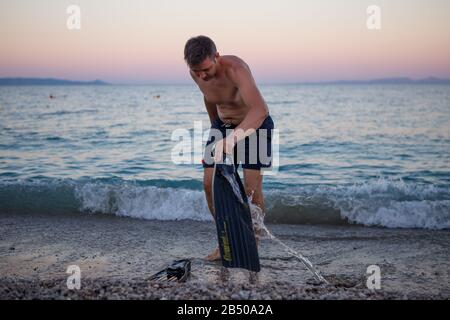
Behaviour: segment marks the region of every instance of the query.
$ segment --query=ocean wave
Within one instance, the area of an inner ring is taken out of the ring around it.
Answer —
[[[192,219],[193,220],[211,220],[204,198],[203,192],[196,190],[179,189],[169,188],[162,188],[154,186],[132,186],[125,184],[115,186],[96,183],[89,183],[76,187],[75,194],[81,205],[81,211],[107,213],[111,213],[120,216],[128,216],[136,218],[167,220]]]
[[[334,186],[326,185],[310,185],[281,190],[266,190],[266,222],[275,223],[310,224],[353,224],[394,228],[450,229],[450,189],[443,187],[406,183],[402,181],[381,178],[358,184]],[[196,181],[151,180],[143,181],[126,181],[119,178],[111,179],[92,179],[84,180],[42,178],[17,182],[0,182],[0,213],[44,213],[59,214],[72,213],[109,214],[134,218],[168,220],[190,219],[201,221],[212,221],[200,183]]]
[[[280,192],[269,192],[267,196],[268,212],[272,210],[281,215],[281,220],[287,220],[291,223],[330,223],[335,224],[345,222],[370,226],[376,226],[392,228],[409,228],[446,229],[450,228],[450,190],[447,188],[421,184],[407,183],[399,179],[392,179],[381,178],[367,182],[343,186],[308,186],[296,188]]]

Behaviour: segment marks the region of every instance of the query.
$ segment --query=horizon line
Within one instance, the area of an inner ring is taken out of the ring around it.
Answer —
[[[396,76],[394,77],[382,77],[363,79],[350,79],[307,81],[274,81],[270,82],[266,81],[255,81],[260,85],[309,85],[332,84],[403,84],[411,83],[409,84],[419,84],[423,83],[428,84],[432,83],[441,84],[450,83],[450,78],[443,78],[431,76],[420,78],[414,78],[402,76]],[[124,85],[122,86],[131,85],[141,86],[150,85],[194,85],[194,82],[178,81],[173,81],[155,82],[151,81],[147,82],[139,82],[127,81],[123,82],[109,81],[100,79],[86,80],[76,80],[52,77],[0,77],[0,82],[15,80],[21,81],[25,80],[34,81],[48,81],[67,82],[68,85],[72,84],[101,85]]]

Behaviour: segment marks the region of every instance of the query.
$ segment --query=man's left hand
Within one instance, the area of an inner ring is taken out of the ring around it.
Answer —
[[[230,135],[225,138],[226,139],[219,140],[216,144],[214,152],[214,159],[215,163],[221,163],[223,160],[223,153],[230,155],[233,153],[233,149],[235,145],[234,139],[234,135],[230,133]]]

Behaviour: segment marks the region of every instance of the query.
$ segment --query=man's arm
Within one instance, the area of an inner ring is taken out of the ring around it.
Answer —
[[[215,103],[211,103],[207,101],[205,97],[204,96],[204,101],[206,108],[211,124],[215,121],[218,117],[217,105]]]
[[[257,87],[249,68],[244,66],[240,66],[230,71],[230,77],[237,87],[244,102],[249,108],[249,110],[246,116],[243,120],[234,130],[234,142],[239,141],[252,134],[255,130],[259,128],[265,119],[269,114],[268,108],[260,92]]]

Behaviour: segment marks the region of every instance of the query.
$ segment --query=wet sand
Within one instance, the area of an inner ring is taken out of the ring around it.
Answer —
[[[326,285],[317,283],[310,272],[297,260],[283,251],[282,247],[269,239],[263,239],[260,248],[261,270],[257,284],[249,284],[247,272],[232,269],[228,281],[220,281],[220,262],[206,262],[202,258],[217,245],[215,226],[211,222],[143,220],[105,215],[76,214],[70,215],[18,215],[1,213],[0,218],[0,299],[359,299],[450,299],[450,230],[438,231],[410,229],[369,228],[360,226],[349,226],[267,225],[271,232],[288,245],[308,257],[330,283]],[[157,284],[149,282],[148,278],[173,260],[182,258],[192,258],[192,274],[186,283]],[[78,265],[81,270],[81,290],[68,290],[66,283],[68,275],[66,271],[69,265]],[[366,287],[368,265],[379,265],[381,272],[381,290],[371,290]]]

